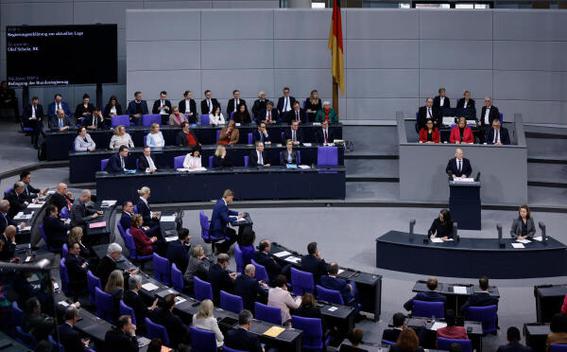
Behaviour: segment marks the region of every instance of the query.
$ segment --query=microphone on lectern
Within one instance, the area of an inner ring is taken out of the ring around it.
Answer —
[[[414,219],[410,219],[409,226],[409,241],[412,242],[413,242],[414,238],[414,229],[416,222],[416,220]]]
[[[502,241],[502,225],[500,224],[499,224],[496,225],[498,234],[498,240],[499,248],[504,248],[505,246],[503,242]]]

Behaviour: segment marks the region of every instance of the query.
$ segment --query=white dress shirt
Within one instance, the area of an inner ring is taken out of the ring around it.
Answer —
[[[198,169],[202,167],[201,157],[195,157],[188,153],[185,157],[183,164],[183,167],[187,169]]]
[[[485,110],[484,121],[486,125],[490,124],[489,119],[490,113],[490,109],[492,108],[488,107]]]
[[[146,172],[151,172],[149,171],[155,170],[157,169],[153,160],[151,157],[152,156],[145,156],[146,159],[148,163],[148,168],[146,168]]]

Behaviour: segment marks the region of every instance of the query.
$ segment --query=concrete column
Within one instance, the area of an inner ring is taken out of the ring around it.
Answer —
[[[311,8],[312,2],[311,0],[288,0],[288,8]]]

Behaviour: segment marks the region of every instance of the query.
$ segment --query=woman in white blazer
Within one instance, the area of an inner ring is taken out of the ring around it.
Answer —
[[[89,151],[93,151],[96,149],[96,145],[87,131],[85,127],[81,127],[78,131],[78,133],[74,141],[74,147],[75,151],[80,152]]]
[[[130,135],[126,132],[125,127],[121,125],[120,125],[115,128],[115,132],[113,136],[111,138],[109,146],[110,149],[117,149],[121,146],[124,145],[130,148],[134,148],[134,144],[132,139]]]
[[[191,152],[186,155],[183,163],[183,167],[190,170],[199,169],[202,167],[202,161],[200,151],[201,151],[199,147],[194,147]]]
[[[213,111],[209,116],[210,125],[216,126],[220,125],[224,125],[226,121],[221,111],[219,106],[213,107]]]
[[[155,123],[154,122],[151,126],[150,133],[147,135],[146,140],[146,145],[153,148],[161,148],[165,146],[165,141],[162,133],[161,133],[159,124]]]

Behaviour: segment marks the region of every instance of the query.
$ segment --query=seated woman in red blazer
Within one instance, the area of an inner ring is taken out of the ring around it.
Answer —
[[[474,137],[471,128],[467,126],[465,117],[459,117],[457,126],[453,127],[450,134],[450,143],[455,144],[474,144]]]
[[[136,249],[138,255],[149,255],[153,253],[153,244],[157,241],[157,237],[148,238],[142,228],[143,223],[143,219],[141,215],[137,214],[132,218],[132,222],[130,232],[133,237],[135,243]]]
[[[440,135],[439,131],[437,127],[434,127],[433,121],[429,119],[426,123],[425,127],[422,128],[419,132],[419,143],[439,143],[440,141]]]

